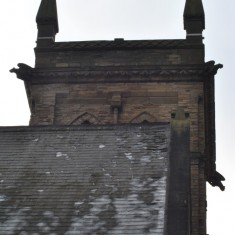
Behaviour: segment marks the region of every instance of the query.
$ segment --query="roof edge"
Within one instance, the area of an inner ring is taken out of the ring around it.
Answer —
[[[59,131],[57,130],[66,131],[76,131],[80,130],[81,131],[85,131],[90,130],[88,131],[99,130],[113,130],[118,128],[120,129],[121,128],[125,129],[132,128],[148,129],[148,128],[153,126],[157,126],[160,128],[170,128],[170,123],[168,122],[154,122],[152,123],[146,123],[136,124],[132,123],[120,124],[115,124],[95,125],[78,125],[74,126],[62,125],[51,125],[31,126],[0,126],[0,133],[3,132],[25,132],[42,131],[40,132],[47,131]]]

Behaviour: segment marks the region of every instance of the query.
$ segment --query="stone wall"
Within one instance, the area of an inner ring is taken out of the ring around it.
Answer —
[[[186,116],[190,118],[191,142],[190,141],[191,151],[195,152],[204,150],[203,141],[204,136],[203,129],[204,118],[203,115],[203,84],[199,82],[178,82],[173,83],[125,83],[73,84],[68,84],[34,85],[31,90],[32,90],[31,96],[35,106],[30,123],[32,125],[73,125],[82,123],[88,121],[92,124],[115,124],[115,108],[118,108],[117,119],[117,123],[139,123],[144,121],[155,122],[170,122],[178,107],[185,109]]]

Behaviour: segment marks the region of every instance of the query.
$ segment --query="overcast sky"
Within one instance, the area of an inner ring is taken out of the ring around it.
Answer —
[[[204,32],[206,53],[206,61],[212,60],[224,64],[224,68],[217,73],[216,80],[216,116],[217,148],[217,170],[226,177],[226,191],[222,192],[217,188],[208,187],[208,235],[235,235],[234,213],[235,209],[235,176],[234,172],[235,162],[234,146],[235,142],[235,113],[234,108],[235,92],[235,34],[234,30],[235,18],[235,1],[229,0],[204,0],[204,6],[206,17],[206,28]],[[56,41],[99,40],[104,39],[108,40],[116,38],[135,39],[154,39],[185,38],[185,32],[183,28],[183,12],[185,0],[57,0],[60,33],[56,36]],[[27,125],[30,116],[23,82],[17,79],[15,75],[9,73],[10,68],[17,66],[19,62],[34,66],[34,52],[37,30],[35,18],[41,0],[8,0],[2,2],[0,9],[0,28],[1,32],[0,43],[0,125]]]

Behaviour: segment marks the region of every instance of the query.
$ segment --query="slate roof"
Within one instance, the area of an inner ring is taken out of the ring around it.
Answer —
[[[165,229],[168,185],[170,126],[166,124],[143,125],[88,126],[72,127],[14,127],[0,128],[0,234],[8,235],[57,234],[73,235],[78,234],[123,234],[150,234],[161,235],[165,234]]]

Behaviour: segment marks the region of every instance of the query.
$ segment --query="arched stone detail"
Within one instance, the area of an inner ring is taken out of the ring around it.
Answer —
[[[144,112],[140,114],[131,120],[130,123],[137,123],[150,122],[148,123],[156,122],[156,118],[152,115],[147,112]]]
[[[87,113],[84,113],[76,118],[76,119],[73,120],[70,125],[74,125],[89,124],[99,124],[100,121],[93,115],[89,113],[85,112]]]

